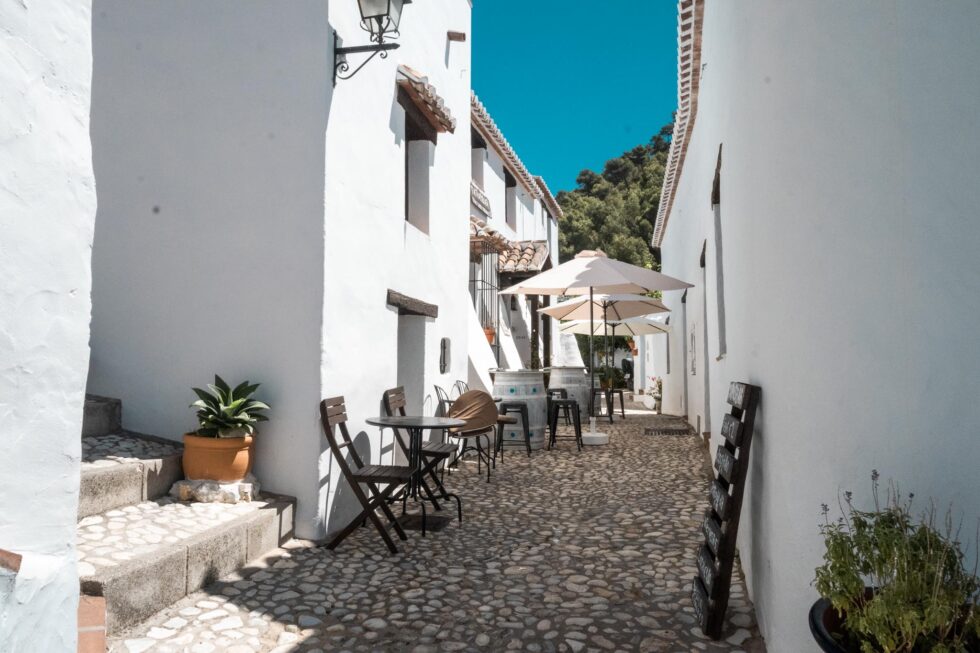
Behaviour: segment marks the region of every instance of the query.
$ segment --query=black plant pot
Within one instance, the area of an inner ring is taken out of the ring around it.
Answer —
[[[843,624],[843,620],[833,608],[829,600],[822,598],[814,603],[809,613],[809,624],[811,632],[816,642],[825,653],[858,653],[860,649],[859,645],[853,641],[848,641]],[[976,638],[972,638],[965,642],[967,652],[980,653],[980,641]],[[868,588],[865,593],[869,600],[873,594],[873,590]],[[969,610],[969,606],[964,606],[964,614]]]
[[[842,631],[840,618],[828,599],[821,598],[814,603],[809,613],[809,624],[811,632],[816,642],[825,653],[848,653],[848,649],[843,646],[838,640]],[[838,638],[833,637],[836,633]]]

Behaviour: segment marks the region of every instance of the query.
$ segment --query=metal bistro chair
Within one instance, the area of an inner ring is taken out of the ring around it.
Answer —
[[[449,417],[466,421],[466,425],[458,429],[450,429],[447,434],[451,437],[463,440],[464,446],[454,459],[452,465],[456,463],[467,451],[476,451],[478,456],[478,472],[480,472],[482,463],[486,463],[487,469],[487,482],[490,482],[492,448],[490,439],[495,433],[498,415],[496,404],[490,395],[481,391],[469,391],[460,396],[454,403],[450,411]],[[481,439],[486,440],[486,447],[483,446]],[[470,443],[471,440],[475,441],[475,445]]]
[[[557,446],[557,439],[562,438],[570,438],[575,440],[579,451],[582,451],[583,445],[579,407],[577,400],[562,397],[556,393],[557,396],[549,396],[548,401],[548,422],[550,435],[548,446],[549,450]],[[573,418],[574,432],[574,436],[557,436],[557,425],[560,411],[564,411],[567,419],[569,412]]]
[[[334,457],[343,474],[362,507],[362,511],[348,525],[326,544],[326,548],[334,549],[361,524],[368,520],[373,523],[391,553],[397,553],[398,549],[387,531],[392,527],[403,542],[407,538],[406,534],[387,504],[394,491],[407,485],[414,472],[409,466],[364,465],[349,434],[344,397],[336,397],[323,400],[320,404],[321,421],[324,433]],[[386,528],[375,512],[380,509],[389,523]],[[344,453],[347,448],[355,467],[351,467]],[[340,431],[343,442],[338,442],[336,430]],[[367,494],[362,490],[362,485],[367,487]],[[383,490],[378,489],[379,484],[385,486]]]
[[[469,391],[468,385],[464,380],[458,380],[454,383],[453,390],[457,397]]]
[[[450,397],[446,390],[437,385],[433,385],[436,393],[437,401],[438,402],[436,415],[448,416],[455,400],[450,398]]]
[[[419,479],[422,491],[437,510],[442,510],[436,498],[446,500],[453,499],[457,502],[458,521],[462,521],[461,499],[456,495],[447,491],[437,472],[441,464],[446,463],[456,452],[458,447],[455,443],[439,442],[423,442],[421,454],[422,458],[422,472]],[[384,410],[388,416],[406,416],[406,400],[403,386],[384,391],[383,398]],[[395,439],[404,455],[408,458],[409,452],[409,446],[401,430],[397,428],[393,428]],[[427,475],[434,485],[434,490],[425,479]]]
[[[557,400],[568,400],[568,393],[566,388],[550,388],[547,393],[549,402],[548,407],[549,423],[550,425],[551,406],[551,402]],[[571,414],[569,406],[565,405],[560,407],[561,412],[566,426],[572,426]]]

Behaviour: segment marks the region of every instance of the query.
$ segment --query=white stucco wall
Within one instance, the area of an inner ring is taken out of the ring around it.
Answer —
[[[427,412],[435,412],[433,383],[449,390],[456,379],[468,380],[468,314],[474,310],[467,293],[469,268],[468,253],[471,164],[470,105],[470,44],[447,41],[447,30],[470,33],[470,7],[467,0],[439,0],[406,6],[401,25],[401,47],[386,60],[376,59],[351,80],[338,82],[333,94],[326,134],[325,239],[323,326],[321,380],[323,396],[345,395],[352,434],[363,433],[361,451],[380,461],[379,429],[365,425],[364,419],[379,414],[382,391],[397,384],[398,313],[385,304],[388,288],[439,307],[438,319],[426,321],[424,369],[411,376],[424,393]],[[430,205],[428,234],[404,221],[404,113],[396,99],[396,68],[401,63],[428,77],[457,121],[455,133],[439,133],[430,171]],[[329,505],[326,517],[339,529],[356,509],[347,490],[335,491],[340,473],[327,452],[319,460],[321,482],[320,505]],[[356,4],[335,2],[330,6],[330,22],[348,45],[367,42],[366,34],[359,28]],[[446,374],[439,373],[439,342],[445,336],[452,340],[451,368]],[[383,441],[391,443],[391,434],[387,431]]]
[[[95,169],[100,202],[94,249],[93,331],[90,391],[123,399],[125,427],[174,439],[195,428],[190,387],[209,382],[216,371],[230,382],[246,378],[263,384],[259,394],[274,407],[257,438],[255,471],[266,489],[298,497],[297,532],[304,537],[316,535],[318,471],[316,463],[323,441],[318,418],[324,242],[324,135],[331,117],[331,44],[326,2],[303,0],[286,4],[266,0],[247,4],[229,0],[206,3],[96,0],[94,7],[94,78],[92,124]]]
[[[778,2],[730,3],[708,0],[704,22],[701,84],[697,119],[663,244],[664,272],[699,284],[707,293],[707,316],[698,308],[697,293],[689,293],[688,321],[706,321],[711,405],[697,405],[700,390],[691,390],[689,418],[708,411],[717,423],[724,412],[728,382],[741,379],[763,387],[739,542],[741,557],[769,651],[818,651],[807,629],[806,611],[817,595],[810,584],[823,552],[818,530],[821,502],[833,504],[838,489],[852,489],[862,502],[869,496],[871,469],[899,482],[903,490],[958,506],[970,533],[980,510],[975,464],[980,448],[973,426],[980,421],[977,374],[980,358],[972,327],[980,316],[980,268],[975,260],[980,227],[974,216],[980,203],[977,105],[980,8],[975,2]],[[721,205],[728,353],[719,361],[713,215],[709,201],[718,147],[723,142]],[[665,412],[677,412],[684,405],[679,293],[665,293],[672,313],[671,372],[665,384]],[[707,283],[698,264],[703,241],[707,240]],[[688,384],[703,383],[702,366]]]
[[[61,0],[44,3],[2,3],[0,10],[0,233],[0,419],[4,455],[0,459],[0,547],[23,554],[22,570],[13,582],[0,571],[0,650],[12,653],[41,651],[66,652],[75,651],[78,586],[75,553],[75,527],[78,501],[81,421],[87,367],[91,289],[90,258],[96,204],[89,135],[89,111],[91,88],[91,12],[89,2]]]

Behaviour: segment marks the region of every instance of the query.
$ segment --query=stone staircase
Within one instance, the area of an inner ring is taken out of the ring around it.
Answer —
[[[292,537],[295,499],[263,492],[260,500],[239,504],[183,503],[166,495],[174,482],[183,478],[181,463],[182,446],[176,442],[123,430],[120,400],[89,395],[86,399],[82,440],[82,464],[77,541],[81,593],[106,598],[106,633],[113,636],[141,622],[158,611],[283,544]]]

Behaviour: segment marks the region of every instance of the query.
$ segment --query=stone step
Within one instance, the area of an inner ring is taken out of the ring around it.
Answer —
[[[111,509],[139,503],[166,495],[175,481],[183,477],[181,464],[182,448],[180,443],[118,429],[110,434],[82,436],[82,458],[78,518],[83,518],[101,513]]]
[[[95,395],[87,394],[85,399],[82,428],[82,437],[89,436],[104,435],[121,431],[122,406],[121,401],[117,399]]]
[[[169,497],[112,510],[84,518],[78,523],[77,534],[80,583],[83,594],[105,597],[107,613],[106,626],[108,634],[113,635],[141,622],[190,593],[244,567],[247,563],[280,546],[292,538],[295,498],[264,493],[260,500],[234,504],[206,503],[183,503]]]

